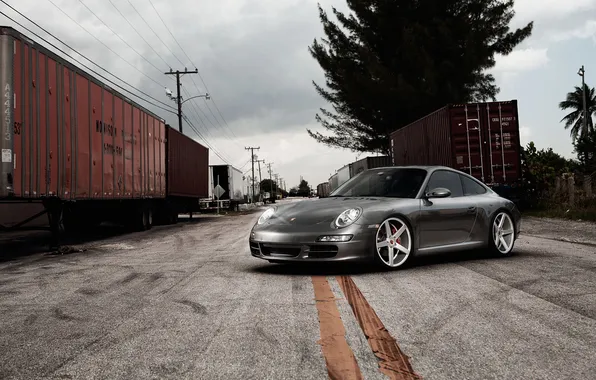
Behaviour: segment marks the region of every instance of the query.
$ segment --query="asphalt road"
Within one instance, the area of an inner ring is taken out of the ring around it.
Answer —
[[[0,378],[203,379],[325,379],[331,373],[347,379],[415,378],[440,379],[590,379],[596,372],[596,247],[521,235],[511,258],[491,259],[478,252],[418,258],[415,267],[397,271],[386,271],[364,266],[290,266],[270,264],[250,257],[247,240],[250,228],[259,214],[235,216],[206,217],[146,232],[108,238],[80,246],[87,250],[63,255],[37,254],[13,257],[0,263]]]

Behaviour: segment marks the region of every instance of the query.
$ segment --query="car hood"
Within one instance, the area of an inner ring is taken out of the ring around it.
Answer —
[[[330,224],[345,210],[352,208],[360,207],[364,211],[369,208],[387,201],[383,198],[363,197],[333,197],[327,198],[295,202],[277,207],[275,214],[270,218],[268,224],[277,225],[303,225]]]

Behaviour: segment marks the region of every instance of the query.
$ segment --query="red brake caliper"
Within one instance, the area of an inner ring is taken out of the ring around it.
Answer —
[[[397,231],[398,230],[394,227],[396,226],[391,225],[391,231],[392,235],[396,233]],[[401,245],[401,241],[400,237],[397,237],[397,238],[396,242]]]

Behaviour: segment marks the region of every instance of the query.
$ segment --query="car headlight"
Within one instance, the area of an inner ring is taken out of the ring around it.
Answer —
[[[357,208],[353,208],[344,211],[339,215],[335,221],[335,225],[339,228],[347,227],[348,226],[352,224],[359,218],[362,213],[361,209]]]
[[[264,223],[272,217],[275,211],[273,208],[270,208],[263,212],[263,213],[259,218],[257,224],[259,224],[259,225]]]

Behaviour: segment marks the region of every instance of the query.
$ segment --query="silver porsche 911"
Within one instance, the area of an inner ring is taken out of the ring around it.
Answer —
[[[350,179],[330,194],[328,198],[287,203],[269,208],[261,215],[251,231],[249,242],[251,254],[255,257],[275,262],[302,262],[377,260],[380,264],[393,268],[403,266],[418,253],[440,253],[485,248],[497,255],[506,256],[511,253],[520,230],[521,215],[514,203],[500,196],[474,178],[464,173],[447,167],[414,166],[371,168]]]

